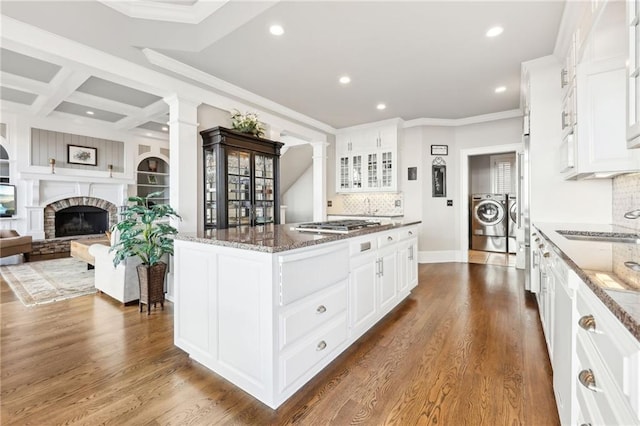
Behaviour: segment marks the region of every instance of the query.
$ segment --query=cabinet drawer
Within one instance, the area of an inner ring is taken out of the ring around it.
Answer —
[[[280,270],[280,304],[285,305],[301,299],[316,292],[329,287],[348,278],[349,270],[349,259],[347,242],[338,244],[324,246],[318,249],[304,249],[294,254],[281,255],[278,259]]]
[[[295,342],[298,339],[313,332],[317,328],[334,318],[339,314],[345,311],[348,297],[347,292],[347,279],[338,285],[316,296],[303,301],[283,311],[280,315],[280,349]]]
[[[378,247],[381,248],[397,243],[399,239],[398,233],[399,232],[396,231],[392,232],[388,232],[378,236]]]
[[[398,239],[403,240],[411,238],[417,238],[418,236],[418,228],[413,226],[411,227],[401,228],[398,233]]]
[[[579,334],[576,343],[578,366],[575,380],[577,380],[576,388],[578,393],[582,392],[582,398],[589,408],[590,416],[597,419],[602,421],[595,424],[635,424],[639,420],[635,419],[628,401],[622,394],[621,390],[613,380],[603,362],[598,356],[597,352],[591,343],[584,336]],[[580,374],[585,371],[591,372],[594,379],[595,390],[588,389],[580,378]]]
[[[604,364],[616,385],[623,393],[626,399],[637,413],[639,413],[640,396],[638,386],[640,382],[640,344],[622,325],[616,318],[584,283],[580,283],[577,300],[578,322],[578,336],[591,343]],[[594,331],[586,331],[587,319],[596,326]]]
[[[371,234],[363,237],[357,238],[350,242],[350,246],[349,251],[350,256],[355,256],[376,251],[378,246],[378,241],[377,234]]]
[[[281,355],[280,362],[281,377],[280,384],[280,391],[282,391],[314,368],[320,362],[329,355],[347,339],[347,315],[346,311],[329,324],[321,329],[297,348]]]

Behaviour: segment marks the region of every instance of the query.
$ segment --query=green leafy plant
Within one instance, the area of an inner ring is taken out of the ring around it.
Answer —
[[[126,210],[122,213],[123,219],[112,226],[111,231],[119,231],[119,240],[110,250],[116,252],[113,261],[115,267],[126,258],[134,256],[139,256],[143,264],[150,266],[158,264],[164,254],[173,254],[173,240],[170,236],[177,234],[177,229],[168,224],[161,221],[163,219],[173,218],[182,219],[170,205],[164,204],[153,204],[152,199],[162,196],[162,191],[149,194],[145,197],[129,197],[128,200],[130,204]]]
[[[231,116],[233,129],[237,130],[244,133],[249,133],[255,136],[263,137],[265,133],[265,130],[262,123],[258,119],[258,115],[255,113],[246,112],[245,114],[240,113],[238,110],[234,110]]]

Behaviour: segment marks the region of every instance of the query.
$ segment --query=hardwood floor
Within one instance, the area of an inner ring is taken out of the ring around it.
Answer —
[[[522,272],[508,267],[473,264],[448,263],[419,265],[420,284],[410,297],[282,406],[273,411],[197,363],[173,345],[173,306],[167,302],[164,311],[154,310],[150,316],[138,313],[137,306],[122,307],[104,295],[93,295],[31,308],[24,307],[4,282],[0,282],[1,336],[1,424],[105,424],[194,425],[229,424],[362,424],[369,425],[388,424],[495,425],[499,424],[550,425],[559,424],[552,390],[551,371],[533,296],[524,293]]]

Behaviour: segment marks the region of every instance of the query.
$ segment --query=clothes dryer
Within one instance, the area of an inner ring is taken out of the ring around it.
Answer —
[[[505,253],[507,250],[507,200],[505,194],[473,194],[471,197],[470,209],[471,227],[471,249],[476,250],[488,251]]]
[[[508,204],[508,230],[507,234],[508,238],[507,243],[507,249],[508,253],[517,253],[517,247],[516,234],[518,219],[518,208],[516,194],[510,193],[512,194],[507,194]]]

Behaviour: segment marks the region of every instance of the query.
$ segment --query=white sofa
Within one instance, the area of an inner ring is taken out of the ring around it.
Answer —
[[[95,259],[95,288],[123,303],[139,300],[140,294],[136,268],[141,262],[138,256],[128,258],[123,261],[115,268],[113,265],[114,252],[110,252],[110,247],[100,244],[94,244],[89,247],[89,252]],[[112,244],[114,238],[112,234]]]

